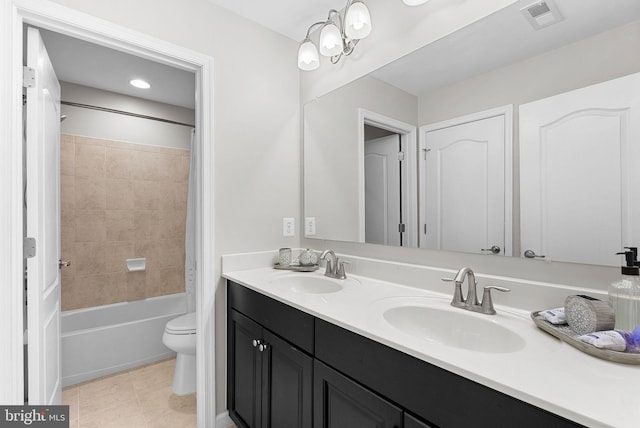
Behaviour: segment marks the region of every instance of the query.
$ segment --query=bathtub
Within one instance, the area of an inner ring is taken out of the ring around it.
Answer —
[[[156,361],[174,356],[174,352],[165,347],[161,341],[166,322],[186,312],[186,293],[172,295],[62,312],[61,320],[62,386],[68,386]]]

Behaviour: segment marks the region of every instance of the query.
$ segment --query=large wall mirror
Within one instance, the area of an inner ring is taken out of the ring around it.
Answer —
[[[601,265],[618,265],[619,259],[613,254],[623,246],[640,245],[640,229],[633,226],[633,217],[640,214],[640,176],[632,172],[640,162],[640,8],[638,0],[564,0],[547,3],[520,1],[304,105],[304,198],[305,238],[310,238],[477,253],[489,256],[544,257],[554,260]]]

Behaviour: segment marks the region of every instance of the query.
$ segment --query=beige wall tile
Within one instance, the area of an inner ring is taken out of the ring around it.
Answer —
[[[136,180],[133,182],[134,196],[134,208],[138,210],[157,210],[160,206],[160,201],[159,197],[161,188],[159,182],[155,181],[148,181]]]
[[[106,255],[105,242],[76,242],[75,246],[76,258],[76,275],[93,275],[106,273]]]
[[[82,177],[76,176],[75,189],[75,199],[76,209],[106,209],[106,190],[105,179],[102,177]]]
[[[104,242],[106,239],[106,232],[105,213],[101,210],[76,210],[75,242]]]
[[[78,177],[104,177],[105,173],[106,159],[106,152],[103,144],[92,144],[77,144],[75,151],[75,175]]]
[[[63,295],[63,301],[68,309],[76,309],[102,305],[105,300],[100,292],[105,289],[106,275],[102,274],[97,275],[76,275],[75,279],[71,287],[63,287],[63,292],[67,292],[69,295]],[[65,296],[67,298],[65,303]]]
[[[159,240],[160,230],[160,213],[156,210],[136,210],[134,213],[134,220],[135,236],[137,240]]]
[[[61,210],[75,210],[75,176],[71,175],[62,175],[60,183],[60,198]]]
[[[135,243],[132,241],[110,241],[106,243],[106,254],[105,269],[107,273],[115,272],[119,272],[123,273],[127,272],[126,259],[135,258]]]
[[[61,183],[61,205],[63,232],[63,255],[72,261],[72,267],[63,272],[63,309],[68,310],[180,292],[184,290],[184,232],[186,216],[189,151],[66,135],[61,137],[61,154],[67,164]],[[146,257],[146,272],[126,272],[126,258]]]
[[[61,135],[60,150],[60,172],[62,176],[75,176],[75,144],[72,137],[68,136],[65,138]]]
[[[106,216],[106,237],[107,241],[133,241],[135,238],[135,233],[134,212],[127,210],[110,210],[105,212]]]
[[[143,299],[146,297],[145,293],[146,271],[142,271],[140,272],[130,272],[126,273],[127,291],[127,301],[131,301]]]
[[[164,240],[160,241],[159,258],[160,265],[166,268],[184,266],[185,260],[184,241],[180,240]]]
[[[144,151],[137,148],[132,153],[133,164],[136,167],[132,169],[132,175],[135,180],[158,180],[160,176],[158,169],[159,163],[156,159],[157,153],[149,151]]]
[[[182,210],[186,212],[187,200],[188,184],[184,182],[167,182],[162,184],[162,191],[160,194],[160,210]]]
[[[132,179],[132,171],[135,166],[132,159],[132,150],[130,149],[111,147],[106,147],[106,169],[105,174],[107,178]]]
[[[121,179],[114,179],[106,178],[106,210],[130,210],[134,208],[134,198],[133,183],[131,180]]]

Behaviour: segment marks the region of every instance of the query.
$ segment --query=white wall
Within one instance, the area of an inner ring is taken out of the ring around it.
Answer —
[[[356,166],[363,154],[359,153],[360,147],[352,142],[357,141],[359,135],[358,122],[360,108],[413,125],[417,124],[418,98],[371,76],[366,76],[304,105],[304,162],[305,216],[316,217],[316,237],[323,239],[345,239],[358,242],[360,227],[359,202],[359,183],[358,176],[362,173]]]
[[[299,237],[282,238],[282,217],[299,217],[300,206],[299,165],[300,151],[299,78],[296,61],[298,43],[215,6],[205,0],[113,0],[109,1],[55,0],[61,4],[186,48],[214,57],[214,96],[215,186],[215,259],[207,262],[215,263],[219,274],[221,254],[299,245]],[[225,291],[222,280],[204,285],[216,288],[216,409],[218,413],[225,409],[226,331]]]
[[[148,145],[190,150],[191,128],[186,126],[171,124],[152,120],[62,104],[60,112],[68,117],[61,123],[61,132],[67,134]],[[61,100],[65,101],[102,107],[171,120],[182,123],[195,124],[195,114],[194,110],[115,93],[72,83],[61,81]]]

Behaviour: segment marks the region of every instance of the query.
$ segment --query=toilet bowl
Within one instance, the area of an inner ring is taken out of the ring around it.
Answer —
[[[173,384],[172,389],[173,393],[177,395],[193,394],[196,390],[196,313],[188,313],[168,321],[166,325],[162,340],[165,346],[177,353]]]

